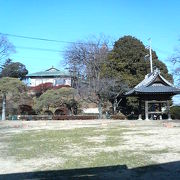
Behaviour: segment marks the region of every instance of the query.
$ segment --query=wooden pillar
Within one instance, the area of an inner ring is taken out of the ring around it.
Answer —
[[[161,102],[160,104],[159,102],[159,111],[162,112]],[[162,114],[160,114],[160,120],[162,120]]]
[[[168,116],[168,120],[173,120],[171,119],[170,110],[170,105],[168,99],[167,102],[167,106]]]
[[[138,120],[142,120],[142,107],[141,109],[142,103],[141,98],[139,98],[139,113]]]
[[[148,101],[145,101],[145,120],[149,120],[148,115]]]

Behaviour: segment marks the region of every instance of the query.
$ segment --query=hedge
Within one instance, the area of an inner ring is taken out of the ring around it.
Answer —
[[[54,115],[56,116],[46,115],[22,115],[17,117],[19,118],[17,119],[22,120],[87,120],[98,119],[98,116],[94,115],[89,116],[91,115],[86,116],[88,115],[78,115],[74,116],[70,115],[56,115],[58,116]]]
[[[17,117],[19,118],[17,119],[22,120],[52,120],[52,116],[50,115],[21,115]]]
[[[91,115],[92,116],[88,115],[90,116],[80,115],[72,116],[68,115],[70,116],[66,115],[62,115],[58,116],[53,116],[53,120],[87,120],[98,119],[98,116],[96,116],[94,115],[95,116]]]

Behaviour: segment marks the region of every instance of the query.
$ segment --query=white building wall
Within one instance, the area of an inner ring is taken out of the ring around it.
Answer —
[[[71,78],[66,78],[65,81],[65,85],[67,85],[71,86]]]
[[[33,87],[36,86],[40,85],[41,84],[47,83],[51,83],[55,86],[56,85],[67,85],[71,86],[71,78],[30,78],[29,81],[29,86]],[[61,82],[57,84],[55,84],[59,81],[56,82],[56,80],[62,80],[58,82]]]

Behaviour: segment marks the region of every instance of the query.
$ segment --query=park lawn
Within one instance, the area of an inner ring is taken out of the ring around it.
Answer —
[[[55,179],[106,179],[136,179],[163,179],[180,179],[180,122],[158,121],[136,121],[106,120],[91,120],[89,121],[8,121],[0,122],[0,179],[51,179],[52,177]]]
[[[96,167],[108,166],[121,165],[125,165],[130,168],[148,165],[155,163],[155,162],[151,160],[152,153],[153,154],[162,152],[147,150],[135,151],[129,148],[122,148],[127,146],[127,140],[123,137],[125,137],[127,133],[134,133],[142,137],[147,135],[146,133],[142,133],[129,127],[123,126],[117,126],[115,127],[91,127],[77,128],[65,130],[36,130],[24,131],[5,138],[3,142],[7,144],[6,151],[1,152],[3,156],[12,159],[14,159],[19,162],[35,162],[33,170],[40,170],[71,169],[77,168]],[[167,148],[162,150],[163,153],[167,151]]]

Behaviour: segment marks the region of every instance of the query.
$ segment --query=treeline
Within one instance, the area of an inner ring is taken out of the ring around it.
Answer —
[[[25,66],[19,62],[14,62],[8,58],[1,66],[0,90],[2,97],[2,117],[5,118],[5,112],[9,115],[17,114],[21,113],[26,114],[25,109],[29,109],[27,113],[36,114],[42,114],[46,112],[48,114],[55,113],[57,109],[59,114],[63,114],[66,110],[70,114],[81,114],[82,108],[88,107],[88,104],[94,104],[99,110],[99,117],[102,118],[103,114],[116,114],[121,113],[130,118],[136,118],[138,111],[137,98],[128,97],[130,98],[124,97],[124,93],[143,80],[146,74],[150,72],[150,68],[149,61],[144,58],[148,54],[148,50],[142,42],[136,38],[131,36],[125,36],[117,40],[111,47],[109,44],[109,40],[103,37],[103,38],[79,41],[74,43],[67,47],[64,56],[64,61],[66,68],[68,68],[73,78],[73,87],[60,87],[57,89],[53,89],[52,85],[42,85],[33,90],[28,88],[21,80],[25,77],[28,72]],[[161,70],[161,74],[170,81],[174,81],[172,77],[168,72],[166,65],[158,59],[158,57],[155,51],[153,51],[153,65]],[[5,49],[1,61],[15,48],[11,45],[7,46],[0,44],[0,49]],[[6,38],[3,43],[9,44]]]

